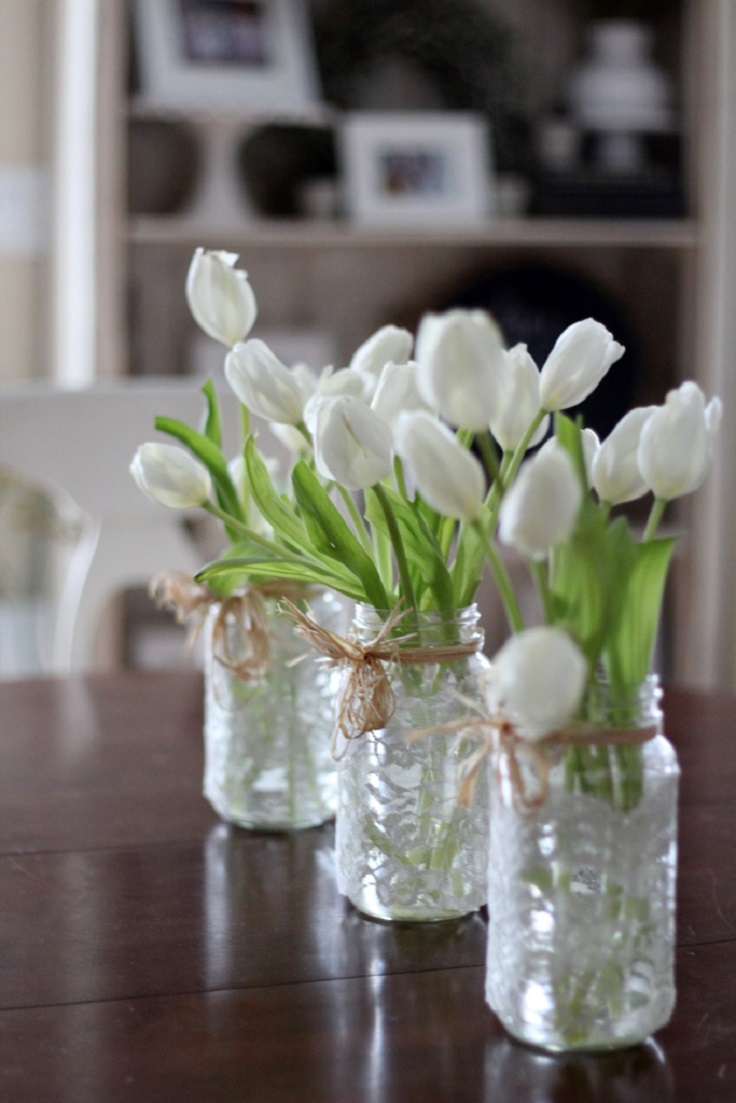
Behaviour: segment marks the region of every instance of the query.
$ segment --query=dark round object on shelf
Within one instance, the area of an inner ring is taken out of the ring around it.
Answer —
[[[637,401],[636,389],[642,370],[639,339],[625,312],[616,301],[585,277],[552,264],[526,263],[493,271],[458,290],[443,307],[458,306],[481,308],[490,312],[500,325],[508,348],[523,341],[537,365],[541,368],[559,335],[572,323],[591,317],[605,325],[614,337],[626,350],[622,358],[610,370],[593,393],[579,406],[565,411],[570,417],[582,413],[586,427],[593,428],[602,440]]]
[[[259,213],[267,217],[296,217],[300,214],[299,195],[302,185],[311,178],[336,177],[335,139],[329,128],[301,125],[273,125],[263,126],[246,138],[239,148],[237,160],[238,174],[250,200]]]
[[[154,119],[131,119],[128,128],[128,211],[133,214],[172,214],[180,212],[192,195],[196,186],[199,172],[199,148],[194,133],[185,123]]]

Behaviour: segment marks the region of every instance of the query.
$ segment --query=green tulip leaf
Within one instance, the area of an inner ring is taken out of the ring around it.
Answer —
[[[207,564],[195,576],[196,581],[210,584],[228,580],[234,588],[245,579],[256,581],[268,581],[281,579],[315,584],[332,588],[357,601],[367,601],[365,592],[349,573],[336,570],[332,572],[318,564],[311,564],[307,561],[301,563],[254,557],[226,557]]]
[[[213,381],[209,378],[200,390],[205,397],[207,404],[207,411],[204,430],[204,434],[218,449],[222,449],[222,425],[219,400]]]
[[[262,515],[282,540],[300,552],[309,546],[307,528],[290,505],[286,503],[273,482],[267,466],[258,451],[256,439],[251,436],[246,442],[244,453],[247,472],[252,496]]]
[[[421,599],[422,589],[430,588],[439,609],[450,610],[454,608],[454,587],[438,540],[428,525],[417,502],[411,503],[389,486],[384,486],[382,490],[390,506],[397,524],[412,579],[415,595],[421,607],[425,604]],[[366,516],[370,523],[382,531],[387,531],[387,520],[375,493],[368,491],[366,495]]]
[[[379,610],[390,608],[389,599],[374,562],[332,501],[316,475],[305,461],[301,460],[295,465],[292,476],[292,483],[295,497],[312,544],[318,551],[343,564],[361,583],[369,603]]]
[[[625,574],[620,579],[616,589],[618,612],[615,625],[606,640],[605,657],[610,681],[629,686],[640,683],[650,671],[659,622],[659,618],[670,561],[677,539],[673,537],[648,541],[633,546]]]

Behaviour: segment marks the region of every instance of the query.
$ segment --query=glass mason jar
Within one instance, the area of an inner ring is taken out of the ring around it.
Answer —
[[[467,699],[481,702],[481,676],[491,666],[480,650],[482,639],[476,605],[459,610],[449,619],[438,613],[420,613],[416,637],[397,646],[400,652],[420,648],[428,661],[389,661],[384,663],[393,697],[394,710],[384,726],[345,741],[338,764],[338,808],[336,818],[337,887],[362,913],[378,919],[433,921],[461,917],[485,904],[488,819],[487,768],[481,769],[470,808],[458,804],[458,767],[465,753],[458,745],[458,729],[431,733],[410,741],[411,732],[450,725],[468,715]],[[358,605],[352,628],[358,643],[366,647],[383,628],[384,620],[370,606]],[[408,634],[407,618],[397,625],[395,636]],[[451,647],[465,644],[463,657],[452,658]]]
[[[551,741],[526,751],[517,741],[512,759],[502,743],[493,754],[490,773],[491,803],[489,869],[489,913],[486,1001],[512,1036],[545,1050],[610,1049],[637,1044],[668,1021],[674,1004],[674,925],[679,767],[674,750],[662,733],[659,682],[652,675],[631,694],[614,694],[606,684],[594,686],[583,719],[594,728],[590,742]],[[537,805],[523,805],[520,783],[536,786]],[[637,728],[644,742],[633,742]]]
[[[204,795],[222,819],[245,827],[272,830],[288,830],[321,824],[334,816],[336,807],[336,766],[330,749],[339,672],[317,663],[311,655],[289,667],[289,663],[309,649],[294,634],[294,619],[277,609],[277,597],[257,596],[264,617],[258,625],[238,603],[228,606],[223,617],[220,603],[211,606],[205,628],[205,750]],[[307,596],[312,613],[322,626],[339,633],[347,628],[346,600],[329,590],[311,590]],[[267,659],[259,673],[258,665],[244,677],[240,672],[264,645]]]

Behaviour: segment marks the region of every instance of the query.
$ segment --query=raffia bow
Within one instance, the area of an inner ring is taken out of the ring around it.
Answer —
[[[549,789],[550,762],[544,748],[555,746],[635,746],[643,744],[656,736],[659,728],[654,724],[632,728],[609,728],[582,723],[552,732],[537,742],[521,737],[512,723],[500,713],[490,714],[482,704],[458,694],[458,701],[469,710],[466,715],[453,721],[413,731],[408,738],[415,740],[438,734],[458,733],[453,749],[458,750],[468,743],[475,744],[473,750],[462,759],[458,767],[457,784],[458,803],[467,808],[471,804],[482,767],[493,749],[499,752],[498,771],[504,763],[509,779],[515,808],[522,814],[532,814],[545,804]]]
[[[295,632],[329,663],[347,669],[347,678],[342,687],[333,734],[333,756],[341,758],[349,741],[360,737],[368,732],[384,728],[393,715],[396,703],[387,667],[387,663],[439,663],[457,660],[474,654],[480,647],[479,640],[440,647],[403,647],[418,636],[413,632],[398,637],[390,635],[408,612],[393,610],[374,639],[367,644],[360,644],[355,639],[343,637],[319,625],[311,614],[303,612],[287,599],[282,601],[282,607],[295,620]],[[338,749],[340,736],[345,741],[342,753]]]
[[[155,576],[148,590],[157,605],[174,613],[178,623],[189,624],[186,651],[191,652],[211,608],[216,605],[218,609],[212,628],[212,642],[213,658],[245,683],[258,683],[267,675],[271,667],[271,644],[265,599],[271,597],[282,598],[286,588],[296,597],[296,592],[288,583],[270,582],[249,586],[226,598],[221,597],[202,584],[197,583],[184,571]],[[234,619],[240,627],[238,637],[246,646],[244,652],[232,655],[229,643],[228,624]]]

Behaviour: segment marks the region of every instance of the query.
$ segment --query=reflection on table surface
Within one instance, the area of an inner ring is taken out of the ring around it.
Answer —
[[[733,1103],[736,1098],[736,1062],[731,1054],[736,1020],[736,700],[670,690],[666,697],[667,729],[679,751],[683,770],[678,911],[678,1004],[670,1025],[641,1047],[606,1054],[549,1056],[512,1042],[483,1002],[485,916],[432,925],[388,924],[365,920],[335,892],[332,826],[286,835],[251,833],[220,824],[201,796],[202,686],[198,674],[123,674],[68,681],[29,681],[0,685],[0,901],[0,1100],[16,1103],[175,1100],[179,1103],[294,1100],[392,1103],[418,1101],[612,1101]]]

